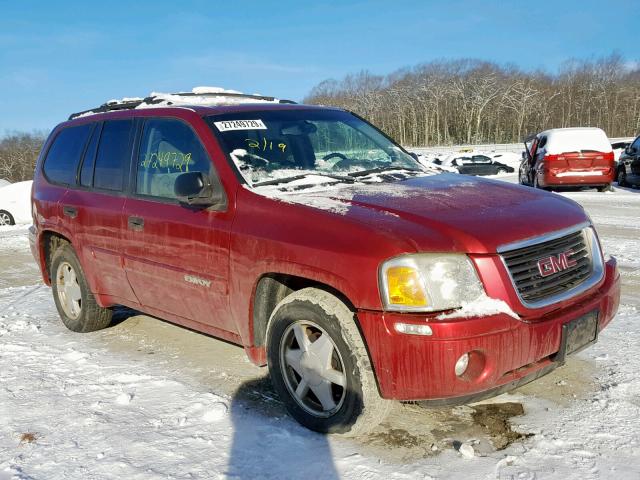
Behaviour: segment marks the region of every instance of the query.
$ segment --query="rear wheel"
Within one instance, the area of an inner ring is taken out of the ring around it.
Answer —
[[[364,433],[379,424],[386,416],[392,402],[382,399],[379,395],[369,358],[352,313],[341,301],[327,292],[313,288],[306,288],[290,295],[279,304],[271,317],[267,337],[267,350],[269,369],[273,385],[291,415],[300,423],[306,427],[322,433],[346,433],[353,435]]]
[[[72,331],[84,333],[99,330],[107,327],[111,323],[112,311],[99,306],[90,290],[75,252],[70,245],[66,244],[60,247],[54,252],[51,263],[52,286],[55,304],[64,325]]]
[[[13,217],[9,212],[4,210],[0,210],[0,226],[5,225],[15,225],[15,221]]]
[[[612,191],[611,183],[603,186],[597,187],[598,192],[603,192]]]

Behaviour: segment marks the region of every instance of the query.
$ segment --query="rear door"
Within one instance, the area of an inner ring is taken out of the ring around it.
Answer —
[[[490,158],[486,156],[482,155],[476,155],[472,157],[476,171],[476,175],[490,175],[495,174],[497,169],[494,166]]]
[[[93,127],[92,123],[67,127],[59,131],[53,140],[44,160],[42,172],[47,184],[38,185],[38,188],[34,189],[34,203],[40,217],[46,219],[46,224],[63,234],[67,235],[73,239],[75,224],[74,218],[62,214],[62,203],[67,195],[69,188],[75,187],[77,170]]]
[[[134,119],[122,119],[96,123],[80,169],[77,175],[77,188],[69,189],[63,201],[62,212],[73,224],[75,245],[94,293],[111,297],[110,301],[114,303],[130,304],[138,302],[127,281],[122,264],[122,252],[124,192],[126,188],[134,134]]]
[[[124,214],[127,222],[124,261],[127,277],[141,303],[151,311],[165,312],[232,332],[236,330],[229,317],[227,304],[230,232],[232,217],[228,211],[191,207],[179,203],[174,193],[175,179],[182,173],[198,171],[215,176],[210,157],[197,135],[188,123],[176,118],[147,118],[144,123],[138,149],[131,176],[135,181],[125,205]]]

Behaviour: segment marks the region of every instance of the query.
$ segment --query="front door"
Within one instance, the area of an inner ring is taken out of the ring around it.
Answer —
[[[628,161],[628,165],[625,165],[627,176],[627,182],[638,185],[640,184],[640,137],[638,137],[631,145],[629,149]]]
[[[173,118],[149,118],[144,123],[133,176],[135,185],[131,197],[126,200],[124,208],[124,219],[127,223],[125,236],[124,265],[127,277],[141,303],[150,310],[164,312],[233,332],[235,328],[228,315],[228,281],[231,216],[230,212],[190,207],[179,203],[174,193],[175,178],[182,173],[198,171],[211,175],[213,167],[209,157],[197,136],[187,123]]]

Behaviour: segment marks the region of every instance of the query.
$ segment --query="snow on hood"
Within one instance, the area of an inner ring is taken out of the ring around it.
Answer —
[[[500,245],[560,230],[589,220],[583,209],[576,203],[559,195],[498,181],[452,174],[415,176],[401,181],[368,184],[360,183],[349,184],[339,183],[330,184],[331,179],[317,179],[315,185],[294,192],[275,185],[253,188],[255,193],[289,203],[298,204],[342,215],[355,221],[367,223],[413,243],[418,251],[463,251],[467,253],[494,253]]]

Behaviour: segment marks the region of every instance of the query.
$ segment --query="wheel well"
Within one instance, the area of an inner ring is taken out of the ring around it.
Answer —
[[[267,328],[270,317],[278,303],[293,292],[308,287],[312,287],[327,291],[342,301],[350,310],[355,311],[355,308],[351,301],[341,292],[331,286],[306,278],[283,274],[269,273],[260,278],[257,285],[253,301],[253,341],[255,346],[260,347],[264,346]]]
[[[67,238],[55,232],[50,232],[48,231],[43,233],[41,246],[44,257],[44,260],[47,277],[51,280],[51,260],[55,251],[63,245],[72,243]]]

